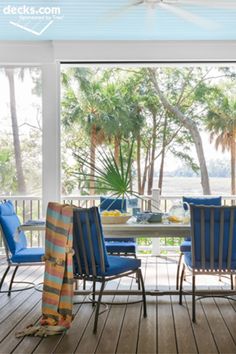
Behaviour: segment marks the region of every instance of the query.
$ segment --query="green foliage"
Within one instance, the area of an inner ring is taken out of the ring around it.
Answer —
[[[230,95],[225,95],[223,89],[217,88],[216,93],[214,97],[208,104],[208,111],[205,119],[205,123],[206,127],[211,134],[211,141],[215,139],[215,143],[216,149],[220,146],[222,147],[222,151],[230,150],[232,146],[232,141],[235,141],[236,123],[236,101],[235,97],[230,97]]]
[[[81,130],[85,141],[87,139],[86,147],[90,142],[90,148],[94,148],[99,151],[101,145],[112,150],[123,145],[123,154],[125,150],[124,142],[129,142],[131,138],[140,139],[141,147],[141,169],[147,168],[147,177],[150,170],[150,166],[153,158],[150,154],[150,147],[155,139],[156,146],[154,160],[158,158],[164,150],[166,166],[168,162],[167,157],[171,155],[183,162],[188,170],[193,174],[199,174],[199,167],[192,152],[194,144],[193,138],[189,131],[179,119],[177,115],[166,110],[160,100],[149,74],[149,68],[71,68],[64,71],[62,75],[63,87],[62,110],[65,133],[71,136],[71,130]],[[221,101],[222,91],[222,82],[231,81],[235,73],[232,69],[226,70],[210,67],[164,67],[156,68],[158,83],[162,92],[171,105],[181,112],[187,119],[191,120],[198,130],[203,130],[207,119],[213,119],[212,124],[214,123],[214,117],[208,108],[217,108],[217,101],[224,109],[228,121],[230,110],[227,110],[227,102]],[[83,166],[76,161],[69,167],[65,157],[64,165],[66,189],[73,191],[73,182],[77,188],[83,187],[87,192],[92,175],[84,181],[82,175],[89,172],[89,166]],[[96,180],[97,191],[101,191],[104,186],[104,181]],[[134,141],[132,160],[136,158],[137,148],[137,142]],[[72,152],[76,152],[75,144],[68,142],[67,146]],[[228,91],[224,89],[225,95],[230,100],[230,92],[236,92],[231,87]],[[73,170],[79,171],[80,175],[71,177]],[[136,165],[133,164],[131,173],[136,175]],[[81,155],[86,145],[81,144],[79,149]],[[92,152],[86,148],[86,158]],[[154,122],[156,125],[154,132],[153,128]],[[96,157],[94,162],[99,163]],[[144,163],[147,156],[147,164]],[[70,176],[67,174],[70,169]]]
[[[75,159],[76,158],[80,165],[86,167],[88,170],[88,172],[82,170],[75,172],[71,172],[72,175],[78,176],[82,176],[85,181],[90,181],[94,177],[97,185],[97,189],[99,188],[100,192],[105,193],[103,192],[111,193],[112,196],[123,197],[133,194],[132,187],[131,173],[133,146],[133,142],[129,149],[127,158],[126,160],[121,147],[119,153],[119,161],[117,162],[114,155],[111,150],[99,149],[96,158],[96,162],[87,156],[80,154],[74,154]],[[89,172],[92,168],[94,171],[94,175]]]
[[[13,162],[13,158],[12,153],[10,148],[9,148],[5,145],[5,146],[0,148],[0,176],[1,194],[9,194],[12,192],[16,192],[17,188],[17,181],[15,175],[14,167]]]
[[[139,237],[137,240],[138,245],[147,246],[151,246],[152,244],[152,239],[150,238],[143,237]]]

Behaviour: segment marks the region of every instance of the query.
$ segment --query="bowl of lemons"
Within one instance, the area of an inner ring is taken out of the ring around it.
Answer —
[[[108,211],[106,210],[101,213],[101,220],[103,224],[121,224],[125,223],[130,219],[131,215],[127,213],[123,213],[118,210],[112,210]]]
[[[183,223],[183,217],[172,215],[168,216],[168,218],[169,222],[174,223]]]

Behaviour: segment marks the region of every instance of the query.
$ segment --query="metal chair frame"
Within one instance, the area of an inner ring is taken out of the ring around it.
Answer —
[[[233,276],[236,275],[236,269],[231,269],[232,259],[232,255],[233,245],[236,241],[236,206],[204,206],[190,205],[191,215],[191,220],[192,256],[192,267],[187,266],[184,262],[181,274],[179,296],[179,304],[182,304],[182,299],[183,293],[189,294],[189,292],[183,292],[183,282],[185,275],[186,265],[192,276],[192,321],[196,323],[196,275],[207,275],[230,276],[231,282],[231,291],[222,289],[217,296],[228,298],[231,295],[236,295],[236,290],[233,285]],[[215,241],[215,216],[217,209],[219,212],[219,224],[218,228],[219,234],[219,251],[217,257],[217,262],[215,259],[214,249]],[[200,267],[196,265],[195,252],[195,239],[200,237],[201,257]],[[195,215],[194,210],[198,209],[200,213],[200,234],[197,234],[195,227]],[[224,229],[225,223],[224,219],[226,211],[229,211],[229,235],[225,235]],[[206,239],[206,213],[210,213],[210,231],[208,242]],[[206,256],[205,252],[206,248],[206,241],[210,249],[210,259],[206,261]],[[223,267],[223,253],[226,246],[227,246],[227,257],[224,261],[227,265]],[[200,297],[205,297],[216,296],[209,291],[209,294]],[[225,246],[224,239],[228,237],[227,245]],[[206,263],[210,264],[210,266],[206,267]],[[217,263],[217,268],[215,267],[215,263]],[[236,262],[234,258],[233,262]]]
[[[89,218],[89,210],[94,209],[95,223],[98,245],[99,257],[101,270],[102,274],[106,272],[105,259],[104,255],[106,251],[103,237],[102,228],[99,219],[99,213],[97,207],[93,207],[90,209],[75,209],[74,211],[73,246],[75,254],[74,255],[76,263],[78,267],[78,273],[74,275],[75,279],[81,279],[93,282],[93,288],[92,295],[93,305],[96,303],[95,317],[93,331],[96,334],[98,321],[99,311],[106,282],[134,274],[138,276],[138,283],[141,287],[141,291],[143,306],[143,314],[145,318],[147,316],[146,305],[146,299],[144,283],[142,273],[140,268],[139,268],[114,275],[99,275],[97,271],[98,266],[95,259],[95,253]],[[87,235],[84,235],[80,217],[80,213],[85,213],[87,231]],[[97,282],[101,283],[97,301],[95,301],[96,284]],[[88,243],[86,247],[85,240],[86,236]],[[81,249],[82,257],[79,251]],[[87,254],[88,249],[90,255]]]
[[[30,262],[20,263],[12,262],[10,257],[10,253],[6,239],[2,228],[0,224],[0,230],[3,240],[6,255],[7,263],[7,267],[1,279],[0,284],[0,293],[7,293],[8,296],[10,296],[11,292],[15,292],[29,290],[35,287],[35,285],[33,282],[21,281],[14,281],[17,271],[20,266],[31,266],[44,265],[44,262]],[[15,267],[13,271],[8,289],[9,290],[1,290],[2,286],[7,275],[11,267]],[[29,285],[23,288],[12,289],[13,284],[27,284]]]
[[[182,257],[183,259],[184,253],[182,252],[180,252],[179,258],[177,266],[176,281],[176,290],[179,290],[180,276],[180,270],[182,262]]]

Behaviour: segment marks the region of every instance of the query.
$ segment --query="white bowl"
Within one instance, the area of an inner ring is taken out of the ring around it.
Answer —
[[[123,224],[125,223],[130,219],[131,215],[112,216],[105,216],[101,215],[101,218],[102,224]]]

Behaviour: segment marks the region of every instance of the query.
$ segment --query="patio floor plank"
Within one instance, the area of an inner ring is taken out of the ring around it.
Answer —
[[[174,319],[172,298],[173,297],[169,296],[158,297],[158,305],[157,309],[158,313],[158,353],[177,353],[177,346],[176,331]],[[163,262],[163,260],[158,260],[158,283],[165,284],[165,281],[168,280],[169,288],[173,288],[175,281],[170,282],[168,263]],[[172,270],[174,270],[173,275],[175,272],[176,264],[172,262],[170,265]]]
[[[147,354],[156,353],[157,343],[157,313],[156,311],[157,297],[147,296],[147,312],[148,316],[144,320],[141,317],[139,332],[138,342],[137,353],[142,354]],[[143,272],[144,277],[146,290],[150,290],[157,286],[157,268],[156,257],[150,257],[146,259],[145,269],[144,267]],[[142,263],[144,266],[144,261]],[[148,261],[148,266],[146,265]]]
[[[94,336],[93,334],[94,316],[94,310],[91,317],[80,341],[79,342],[77,347],[75,353],[95,353],[98,346],[108,319],[111,309],[112,311],[112,306],[109,309],[99,316],[97,332]],[[109,281],[106,287],[108,289],[117,289],[119,286],[119,282],[121,281],[117,280],[119,281]],[[115,296],[106,296],[106,302],[110,302],[114,301]],[[92,307],[91,304],[90,307]]]
[[[198,349],[200,353],[209,353],[213,354],[218,353],[218,349],[216,345],[215,340],[213,336],[206,316],[204,311],[203,310],[202,305],[200,300],[197,304],[197,309],[196,307],[197,315],[197,323],[195,324],[191,323],[193,328],[194,334]],[[191,297],[186,296],[183,302],[183,306],[187,309],[189,313],[189,314],[190,319],[192,315],[191,311],[192,311]]]
[[[220,353],[236,353],[236,349],[235,338],[233,339],[228,327],[226,325],[226,321],[223,317],[215,301],[210,298],[202,300],[203,307],[209,322],[209,324],[217,346]],[[225,300],[228,306],[231,306],[227,299]],[[236,318],[235,312],[233,317]],[[235,325],[235,319],[234,320],[234,327]]]
[[[206,299],[197,301],[197,323],[193,324],[191,320],[191,296],[184,295],[183,306],[178,305],[178,296],[146,297],[148,317],[144,320],[142,312],[142,304],[130,305],[118,305],[112,306],[99,317],[97,334],[93,335],[94,308],[89,304],[84,303],[74,305],[74,311],[75,317],[71,328],[66,335],[43,338],[34,337],[16,338],[15,333],[31,323],[36,323],[41,315],[41,293],[34,290],[30,290],[20,293],[14,293],[9,297],[5,294],[0,294],[0,354],[17,353],[23,354],[32,353],[36,354],[43,353],[81,353],[85,354],[126,353],[152,354],[157,353],[165,354],[176,353],[223,353],[236,353],[236,302],[223,299]],[[151,257],[143,256],[142,261],[146,289],[167,287],[171,289],[175,287],[176,257]],[[27,278],[39,282],[42,278],[42,267],[29,267],[19,271],[18,278],[22,280]],[[120,281],[109,282],[107,288],[112,289],[116,288],[123,289],[131,287],[135,289],[137,285],[134,279],[128,278]],[[124,301],[128,297],[106,296],[107,301]],[[75,298],[81,302],[85,300],[81,295]],[[216,286],[222,286],[217,279],[213,281]],[[3,274],[4,267],[0,265],[0,274]],[[184,284],[189,287],[191,278]],[[136,299],[133,295],[129,300]]]
[[[120,302],[128,302],[128,296],[116,296],[115,299],[116,305],[112,306],[110,310],[100,339],[99,344],[96,350],[96,354],[107,354],[116,352],[116,350],[119,338],[122,331],[122,326],[126,317],[127,307],[126,305],[119,305]],[[122,289],[131,289],[133,280],[130,278],[124,278],[122,282]],[[129,305],[132,306],[134,305]]]
[[[142,303],[132,304],[126,306],[122,327],[120,332],[119,339],[116,352],[120,354],[127,353],[132,353],[136,352],[138,337],[139,330],[141,318],[145,321],[143,317]],[[129,296],[128,301],[138,301],[142,298],[139,296]],[[137,289],[137,284],[135,279],[133,279],[131,289]]]

